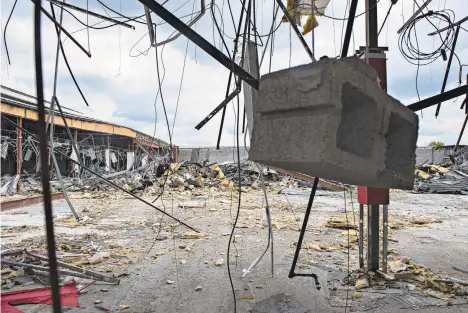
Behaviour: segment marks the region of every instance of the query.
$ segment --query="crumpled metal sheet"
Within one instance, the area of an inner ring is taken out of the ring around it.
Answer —
[[[20,177],[19,175],[16,175],[9,181],[2,186],[1,191],[1,195],[9,195],[11,194],[16,193],[17,189],[18,182]]]
[[[468,177],[463,178],[455,179],[444,178],[437,179],[427,182],[421,184],[418,189],[427,191],[433,193],[455,193],[468,194]]]

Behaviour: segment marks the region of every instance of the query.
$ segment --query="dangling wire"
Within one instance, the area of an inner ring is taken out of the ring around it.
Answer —
[[[16,6],[17,2],[17,0],[15,0],[15,1],[11,10],[9,16],[5,25],[4,32],[4,41],[5,47],[8,63],[10,65],[11,65],[8,48],[7,46],[6,37],[6,33],[9,22]]]

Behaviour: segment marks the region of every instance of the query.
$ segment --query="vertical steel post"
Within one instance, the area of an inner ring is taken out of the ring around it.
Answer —
[[[17,120],[18,126],[16,130],[17,134],[16,142],[17,150],[17,175],[21,176],[22,164],[22,118],[18,116]],[[19,179],[18,182],[18,191],[20,190],[21,186],[21,179]]]
[[[78,131],[76,128],[74,131],[73,141],[74,139],[74,144],[77,145],[78,141]]]
[[[363,256],[364,250],[364,206],[363,204],[359,204],[359,265],[362,270],[364,267],[364,254]]]
[[[367,267],[368,271],[375,271],[379,269],[379,205],[368,205],[368,232],[367,255]]]
[[[382,263],[382,269],[384,273],[387,273],[387,265],[388,257],[387,259],[388,251],[388,205],[383,205],[383,218],[382,216],[383,222],[383,242]]]

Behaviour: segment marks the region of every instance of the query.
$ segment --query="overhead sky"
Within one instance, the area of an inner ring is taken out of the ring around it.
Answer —
[[[71,40],[66,39],[64,45],[69,63],[89,103],[87,108],[78,92],[61,57],[59,62],[57,95],[62,105],[81,111],[87,116],[128,126],[167,141],[169,137],[161,96],[155,101],[158,85],[155,48],[150,48],[146,25],[133,23],[135,30],[117,26],[99,30],[80,31],[72,34],[93,55],[89,59]],[[172,143],[182,146],[212,146],[216,144],[221,114],[215,117],[199,131],[193,127],[224,99],[229,73],[224,67],[182,36],[176,40],[157,49],[164,102],[170,127],[173,132]],[[440,58],[430,65],[418,67],[407,62],[399,51],[397,31],[417,8],[412,0],[400,0],[392,9],[379,37],[379,45],[388,47],[387,59],[388,93],[406,105],[418,101],[416,78],[421,99],[439,93],[447,62]],[[35,95],[34,45],[33,36],[33,2],[19,0],[7,28],[6,39],[12,65],[8,66],[3,39],[1,50],[1,84]],[[424,146],[434,140],[455,144],[464,119],[463,111],[459,109],[463,98],[444,102],[439,117],[435,118],[435,106],[423,111],[420,117],[418,146]],[[273,54],[271,60],[271,71],[311,62],[289,25],[283,23],[275,33]],[[314,33],[316,58],[325,55],[332,57],[340,54],[346,22],[323,16],[318,18],[319,26]],[[46,99],[52,96],[57,40],[56,33],[52,23],[43,15],[42,32],[43,61]],[[226,44],[232,54],[234,31],[227,0],[216,0],[215,15],[220,26],[224,28]],[[260,35],[267,35],[272,22],[273,0],[255,0],[257,28]],[[205,15],[192,28],[226,53],[207,7]],[[417,24],[418,43],[422,51],[430,52],[440,45],[440,38],[426,35],[435,28],[425,20]],[[102,0],[107,6],[127,16],[144,15],[143,7],[137,0]],[[228,147],[234,145],[237,102],[233,101],[228,106],[221,144]],[[427,7],[431,10],[451,9],[456,13],[455,22],[466,16],[466,0],[433,0]],[[200,10],[200,0],[177,1],[171,0],[165,6],[180,17]],[[349,54],[365,44],[365,15],[356,18]],[[468,64],[468,31],[460,30],[456,53],[462,64]],[[70,4],[86,8],[103,15],[118,16],[103,7],[95,0],[70,0]],[[346,16],[346,0],[331,0],[324,14],[341,19]],[[446,90],[459,86],[459,62],[454,58]],[[15,0],[1,0],[1,17],[2,33]],[[72,16],[64,12],[63,26],[71,32],[84,28]],[[164,41],[174,30],[165,24],[157,27],[157,42]],[[383,21],[391,1],[380,0],[378,4],[379,26]],[[96,24],[99,19],[72,10],[83,23]],[[270,71],[270,47],[260,70],[262,74]],[[231,0],[235,21],[239,18],[241,0]],[[360,0],[357,9],[358,14],[365,11],[364,0]],[[463,67],[462,83],[466,83],[468,67]],[[307,42],[312,46],[312,34],[304,36]],[[50,11],[50,4],[44,0],[42,5]],[[160,19],[153,14],[153,22],[160,23]],[[461,142],[468,145],[468,134]],[[95,27],[110,25],[106,22]],[[263,45],[267,36],[262,37]],[[463,26],[468,30],[468,22]],[[240,96],[241,109],[243,100]]]

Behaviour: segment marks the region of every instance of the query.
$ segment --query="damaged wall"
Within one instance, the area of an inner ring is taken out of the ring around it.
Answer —
[[[179,148],[179,161],[189,161],[202,164],[206,159],[210,164],[215,162],[219,163],[228,162],[237,162],[237,147],[222,147],[218,150],[214,147],[188,147],[186,148]],[[240,160],[242,161],[247,160],[248,154],[244,147],[240,147]],[[197,160],[192,159],[193,154],[197,155],[196,150],[198,150],[198,156]]]

